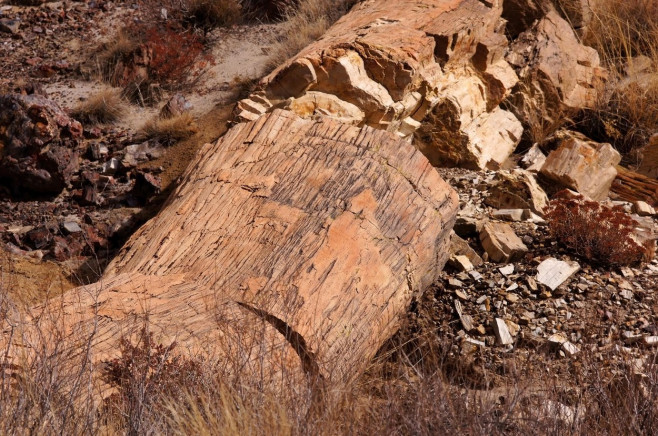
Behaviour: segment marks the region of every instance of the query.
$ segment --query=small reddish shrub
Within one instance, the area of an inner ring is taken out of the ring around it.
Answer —
[[[104,406],[109,416],[115,416],[128,430],[128,434],[140,434],[145,425],[155,425],[150,420],[156,413],[161,412],[163,398],[183,401],[187,392],[193,392],[202,386],[203,375],[201,365],[198,361],[187,359],[173,352],[176,346],[175,342],[167,346],[155,342],[152,334],[145,326],[139,333],[137,343],[124,336],[119,341],[120,356],[105,363],[102,375],[103,380],[117,391],[104,400]]]
[[[184,79],[187,74],[194,65],[198,57],[203,50],[203,45],[199,37],[193,33],[187,32],[182,32],[170,26],[153,26],[145,29],[145,43],[152,51],[152,57],[149,64],[149,73],[153,80],[165,83]]]
[[[606,265],[627,265],[636,263],[641,261],[645,251],[643,246],[638,243],[634,237],[634,227],[638,224],[620,206],[609,207],[598,202],[585,200],[582,196],[570,197],[566,191],[562,191],[550,202],[549,209],[546,215],[551,233],[558,241],[576,254],[589,260]]]

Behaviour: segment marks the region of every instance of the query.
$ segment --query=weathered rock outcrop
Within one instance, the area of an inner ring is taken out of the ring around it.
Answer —
[[[529,30],[521,34],[511,46],[505,59],[517,69],[520,80],[505,103],[505,107],[512,111],[523,123],[526,130],[524,135],[530,142],[547,135],[560,126],[561,119],[579,109],[594,107],[600,90],[606,75],[604,69],[600,67],[599,56],[595,49],[581,45],[569,23],[552,10]]]
[[[7,94],[0,96],[0,176],[11,181],[15,188],[31,190],[41,193],[56,194],[64,188],[78,165],[78,155],[75,147],[76,141],[82,134],[82,127],[79,122],[72,119],[54,102],[40,95]]]
[[[497,107],[517,81],[517,75],[503,57],[507,44],[499,1],[485,2],[473,0],[381,0],[361,3],[339,21],[321,38],[263,79],[258,90],[237,105],[236,120],[252,120],[275,108],[288,108],[304,118],[322,114],[356,125],[365,125],[393,132],[410,140],[416,132],[422,150],[434,164],[455,164],[478,168],[490,167],[497,168],[515,148],[522,132],[522,126],[512,114]]]
[[[516,38],[520,34],[530,28],[536,21],[540,20],[549,12],[557,13],[568,21],[573,28],[581,29],[587,26],[593,17],[592,5],[597,0],[503,0],[503,16],[507,21],[506,28],[507,32],[512,38]]]
[[[136,316],[147,315],[151,328],[163,342],[175,339],[181,347],[220,358],[234,369],[266,374],[309,375],[340,383],[359,373],[381,345],[396,329],[413,296],[434,282],[449,254],[450,232],[456,216],[457,196],[421,153],[391,133],[368,128],[351,127],[332,120],[304,120],[287,111],[275,111],[252,122],[237,125],[215,144],[206,144],[188,168],[178,189],[172,194],[162,212],[133,235],[98,284],[72,290],[50,305],[64,308],[63,328],[70,332],[95,331],[92,344],[97,360],[114,353],[121,332],[129,332]]]

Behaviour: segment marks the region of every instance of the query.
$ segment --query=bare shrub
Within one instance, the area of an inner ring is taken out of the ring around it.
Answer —
[[[585,200],[583,196],[571,197],[563,190],[550,202],[547,217],[551,233],[557,240],[578,255],[592,261],[606,265],[627,265],[640,262],[644,254],[644,248],[634,238],[634,228],[637,224],[620,206],[610,207],[598,202]]]
[[[100,46],[96,55],[96,61],[99,72],[104,81],[110,82],[115,71],[117,64],[121,61],[127,61],[139,45],[139,41],[125,27],[116,33],[111,39]]]
[[[239,2],[235,0],[187,0],[184,13],[186,22],[207,32],[215,28],[229,26],[238,22],[241,17],[241,7]]]
[[[70,115],[84,123],[96,124],[99,123],[111,123],[116,121],[122,117],[126,109],[125,103],[121,96],[121,91],[113,88],[104,88],[94,94],[74,108]]]
[[[186,139],[195,134],[198,130],[196,123],[193,117],[187,113],[182,114],[171,118],[164,119],[160,118],[155,118],[149,121],[142,127],[141,132],[144,137],[151,139],[156,139],[166,145],[170,145],[178,141]]]
[[[105,399],[103,406],[107,414],[127,430],[128,434],[143,434],[147,428],[151,430],[158,427],[158,421],[149,420],[164,406],[163,399],[178,403],[185,398],[184,392],[197,390],[201,386],[202,376],[201,363],[189,358],[184,358],[174,353],[176,342],[166,346],[155,342],[146,324],[138,334],[136,343],[131,342],[130,338],[125,336],[119,340],[119,348],[120,356],[107,362],[103,370],[102,378],[117,391]]]
[[[203,49],[203,45],[197,36],[192,33],[181,33],[177,28],[167,26],[165,27],[149,27],[143,30],[145,43],[152,51],[152,57],[149,64],[150,76],[155,80],[163,83],[180,80],[184,78],[194,64],[196,59],[201,53]]]

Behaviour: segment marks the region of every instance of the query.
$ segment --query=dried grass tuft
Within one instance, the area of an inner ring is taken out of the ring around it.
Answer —
[[[337,0],[332,2],[325,0],[307,0],[299,3],[298,7],[289,9],[283,17],[286,21],[283,36],[272,48],[273,54],[267,67],[272,70],[296,54],[305,47],[322,36],[330,26],[346,13],[356,4],[359,0]]]
[[[158,117],[149,121],[142,127],[141,132],[146,138],[157,140],[165,145],[171,145],[177,142],[188,138],[194,135],[198,130],[197,124],[192,116],[186,112],[182,114],[171,118],[163,119]]]
[[[584,43],[594,47],[600,54],[603,65],[609,69],[610,75],[606,90],[595,110],[585,113],[582,122],[582,128],[591,138],[604,142],[611,142],[621,153],[628,153],[646,144],[650,135],[658,131],[658,60],[658,2],[647,0],[630,0],[621,2],[612,0],[594,1],[594,17],[584,36]],[[638,67],[644,63],[643,69]]]
[[[126,104],[122,98],[120,90],[112,88],[105,88],[92,95],[86,100],[80,103],[71,113],[73,117],[84,123],[95,124],[101,123],[105,124],[114,122],[122,118],[125,113],[126,108]]]

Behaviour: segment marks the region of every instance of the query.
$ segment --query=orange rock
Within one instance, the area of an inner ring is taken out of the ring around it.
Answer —
[[[69,334],[94,331],[93,346],[96,361],[113,356],[122,332],[131,332],[137,318],[148,314],[150,328],[162,342],[176,341],[180,348],[221,360],[259,378],[266,374],[265,384],[282,382],[281,373],[297,379],[309,376],[341,384],[362,372],[383,342],[399,328],[400,320],[414,296],[433,283],[447,259],[450,234],[458,206],[457,196],[422,154],[406,142],[387,132],[349,126],[330,120],[317,122],[302,119],[289,112],[275,111],[252,122],[237,125],[216,143],[204,145],[161,212],[134,234],[97,284],[75,289],[46,306],[61,317],[56,324]],[[49,329],[49,321],[41,318],[42,327]]]

